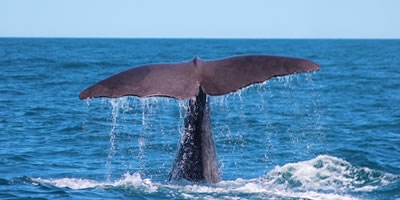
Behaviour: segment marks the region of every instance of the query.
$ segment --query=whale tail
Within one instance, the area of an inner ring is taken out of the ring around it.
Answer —
[[[117,98],[123,96],[133,96],[144,97],[159,96],[170,97],[180,99],[187,99],[195,96],[199,93],[199,89],[203,90],[207,95],[224,95],[238,90],[254,83],[261,83],[273,77],[287,75],[297,73],[314,71],[320,69],[319,65],[311,61],[298,58],[262,55],[247,55],[243,56],[237,56],[214,60],[202,60],[196,57],[188,62],[155,64],[151,64],[134,67],[105,79],[82,91],[79,96],[82,99],[101,97]]]
[[[220,181],[220,175],[214,137],[211,128],[211,123],[207,95],[221,95],[236,91],[251,84],[264,82],[272,77],[317,70],[321,68],[315,63],[304,59],[284,57],[259,55],[240,56],[225,58],[217,60],[201,60],[196,57],[191,61],[179,63],[151,64],[132,68],[103,80],[81,92],[79,98],[84,99],[98,97],[106,97],[115,98],[130,95],[141,97],[163,96],[181,99],[190,98],[184,124],[185,128],[179,143],[179,148],[168,180],[185,179],[190,181],[215,183]]]

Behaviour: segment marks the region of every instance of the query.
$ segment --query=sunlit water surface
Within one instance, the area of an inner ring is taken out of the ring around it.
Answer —
[[[163,199],[168,198],[185,199],[400,199],[400,80],[400,40],[223,40],[139,39],[4,39],[0,40],[0,131],[0,199],[36,199]],[[187,101],[164,98],[149,98],[125,97],[117,99],[95,99],[81,102],[78,97],[80,91],[100,80],[134,66],[154,62],[172,62],[188,60],[197,55],[206,60],[240,54],[267,54],[292,56],[310,59],[321,65],[321,71],[272,79],[225,96],[210,97],[212,125],[216,141],[218,158],[223,181],[216,184],[196,184],[183,181],[170,183],[166,180],[178,147],[179,136],[182,131]]]

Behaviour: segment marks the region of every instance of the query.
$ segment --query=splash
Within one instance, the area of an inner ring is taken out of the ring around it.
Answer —
[[[263,176],[253,179],[248,180],[240,178],[233,180],[222,181],[216,184],[171,184],[167,182],[155,182],[148,178],[144,178],[137,172],[132,174],[127,172],[118,180],[112,182],[108,181],[104,182],[86,179],[72,178],[50,179],[35,178],[33,181],[38,183],[49,184],[62,188],[70,188],[76,190],[82,190],[94,188],[120,191],[122,190],[131,193],[141,195],[153,194],[162,197],[213,199],[303,199],[362,199],[362,193],[373,191],[388,185],[400,181],[400,177],[395,175],[378,171],[363,167],[357,167],[353,166],[348,162],[339,158],[326,155],[320,155],[313,159],[294,163],[289,163],[282,166],[278,166]]]
[[[274,154],[270,150],[278,147],[290,152],[296,152],[295,159],[313,157],[309,151],[314,143],[318,146],[318,141],[310,141],[311,136],[319,137],[320,130],[315,128],[315,115],[319,115],[313,102],[306,104],[311,107],[303,110],[304,102],[300,101],[291,93],[299,87],[292,82],[299,78],[293,76],[276,80],[279,92],[273,92],[276,88],[266,83],[258,84],[228,95],[217,97],[210,97],[211,110],[214,114],[222,114],[222,117],[213,118],[213,124],[217,139],[222,138],[222,155],[235,154],[239,158],[248,156],[245,147],[249,144],[255,144],[266,150],[263,156],[261,167],[274,165]],[[120,126],[126,126],[125,122],[118,126],[121,114],[132,110],[127,100],[116,99],[109,101],[112,108],[112,122],[110,130],[110,146],[107,161],[108,174],[105,183],[98,182],[97,187],[108,183],[111,187],[134,187],[147,183],[159,188],[172,190],[180,196],[194,196],[207,193],[230,196],[235,193],[246,195],[251,195],[272,197],[277,196],[306,198],[308,194],[313,197],[327,194],[335,197],[347,195],[348,191],[364,191],[370,189],[375,189],[373,185],[367,185],[362,188],[356,186],[352,188],[347,186],[353,183],[344,181],[342,185],[333,185],[342,189],[329,188],[329,184],[338,182],[335,180],[328,181],[325,175],[327,168],[317,172],[310,167],[308,175],[302,168],[308,168],[300,162],[277,167],[261,178],[248,180],[240,179],[233,181],[224,181],[216,185],[198,185],[188,186],[152,183],[150,179],[134,179],[130,183],[126,177],[114,182],[110,180],[112,168],[116,168],[121,166],[113,162],[116,155]],[[140,108],[133,111],[137,116],[139,125],[135,130],[139,132],[135,136],[137,140],[137,159],[131,159],[140,165],[128,168],[137,170],[136,174],[146,177],[146,174],[154,177],[158,177],[165,172],[164,167],[166,162],[160,158],[155,162],[164,162],[159,169],[160,174],[155,174],[153,167],[151,175],[145,171],[147,167],[154,164],[154,160],[150,161],[152,152],[146,152],[147,145],[151,147],[152,143],[146,144],[151,136],[152,142],[164,135],[164,128],[161,124],[171,123],[171,114],[164,111],[171,112],[171,105],[169,104],[164,108],[160,108],[160,101],[170,100],[166,98],[145,98],[133,103]],[[181,135],[183,128],[181,122],[186,113],[187,101],[177,101],[179,110],[176,114],[179,115],[180,122],[177,122]],[[258,173],[261,171],[251,166],[247,168],[244,159],[237,159],[232,167],[241,167],[245,170],[252,169]],[[284,132],[293,144],[282,144],[279,134]],[[114,173],[114,178],[122,174],[128,170],[119,170],[119,173]],[[264,139],[259,140],[259,133],[265,133]],[[157,118],[157,114],[161,109],[163,114],[161,118]],[[318,174],[316,178],[308,180],[311,174]],[[316,183],[324,185],[328,188],[317,187]],[[224,158],[220,159],[222,168],[224,168]],[[272,168],[266,168],[260,173],[265,173]],[[310,124],[311,127],[303,127],[303,123]],[[295,165],[295,172],[289,171],[294,169],[289,165]],[[285,120],[274,123],[274,119]],[[269,109],[276,104],[277,109]],[[297,124],[293,125],[292,120],[296,120]],[[162,138],[157,145],[164,142]],[[323,158],[325,164],[329,159]],[[337,175],[331,175],[327,177],[337,177]],[[265,98],[265,94],[270,97],[276,98]],[[242,102],[245,97],[246,104]],[[270,106],[269,101],[274,101]],[[292,106],[289,110],[287,105]],[[273,110],[267,113],[268,109]],[[278,94],[278,98],[273,96]],[[230,112],[232,108],[235,112]],[[313,113],[305,115],[303,113]],[[155,133],[158,137],[153,137]],[[191,191],[196,188],[196,192]]]
[[[116,145],[115,143],[118,132],[117,127],[118,123],[117,121],[119,114],[122,110],[122,112],[129,110],[129,102],[127,97],[122,97],[124,98],[113,99],[109,99],[109,102],[111,106],[112,110],[111,114],[112,114],[111,118],[112,118],[111,128],[109,134],[110,139],[109,140],[109,149],[106,164],[106,168],[107,170],[106,175],[106,179],[109,181],[111,178],[111,174],[112,174],[111,170],[112,166],[112,161],[114,156],[116,152]]]
[[[102,99],[102,104],[109,104],[111,109],[111,122],[109,134],[109,147],[108,152],[107,159],[105,164],[106,170],[105,176],[107,181],[110,181],[113,173],[113,164],[114,158],[116,154],[118,151],[118,138],[121,133],[121,129],[125,128],[120,126],[118,122],[119,118],[121,118],[121,114],[127,113],[134,109],[130,106],[131,104],[132,99],[128,97],[122,97],[120,98]],[[122,120],[126,120],[126,119],[122,117]]]
[[[125,98],[110,99],[105,102],[111,110],[110,128],[109,135],[109,145],[108,154],[106,162],[106,178],[108,181],[113,180],[118,176],[128,170],[134,169],[143,175],[150,173],[148,166],[156,163],[148,158],[148,154],[152,154],[154,152],[147,152],[147,148],[154,143],[162,143],[157,148],[165,149],[169,148],[167,144],[163,144],[166,138],[172,138],[171,135],[177,136],[177,123],[182,124],[175,120],[171,120],[171,116],[178,115],[176,104],[175,107],[171,106],[171,99],[155,97],[148,98],[124,97]],[[166,162],[162,159],[158,159],[157,162]],[[165,160],[169,160],[164,156]]]
[[[89,189],[95,188],[104,189],[112,187],[125,187],[140,188],[144,189],[148,192],[157,192],[157,184],[153,184],[150,179],[142,179],[140,173],[135,173],[131,174],[127,171],[120,180],[117,180],[113,182],[109,181],[101,182],[93,180],[88,179],[72,178],[50,179],[34,178],[33,181],[40,183],[53,185],[60,188],[68,188],[76,190],[80,190]]]
[[[33,181],[45,184],[48,184],[53,185],[60,188],[70,188],[76,190],[82,189],[86,189],[100,187],[104,186],[104,184],[99,183],[93,180],[84,179],[74,178],[68,178],[54,179],[50,179],[34,178]]]
[[[370,192],[394,183],[400,180],[400,177],[394,175],[363,167],[357,167],[353,166],[348,162],[339,158],[326,155],[320,155],[313,159],[276,167],[265,175],[255,179],[246,180],[241,178],[230,181],[223,181],[213,186],[211,185],[167,185],[166,187],[176,190],[183,196],[193,197],[209,195],[214,199],[219,199],[222,197],[229,199],[244,197],[244,199],[278,199],[282,198],[307,199],[362,199],[362,193]]]
[[[278,189],[291,191],[297,193],[308,193],[339,194],[346,194],[360,192],[369,192],[394,182],[400,178],[391,174],[378,171],[363,167],[355,167],[345,160],[339,158],[326,155],[322,155],[310,160],[287,164],[283,166],[278,166],[264,176],[253,181],[266,188],[273,186],[273,187]]]

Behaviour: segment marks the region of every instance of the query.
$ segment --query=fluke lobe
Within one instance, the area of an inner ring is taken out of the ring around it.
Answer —
[[[202,60],[197,57],[187,62],[173,63],[151,64],[134,67],[105,79],[82,91],[79,96],[82,99],[101,97],[116,98],[124,96],[150,97],[155,96],[168,97],[180,99],[189,99],[189,104],[184,122],[184,132],[181,136],[177,153],[169,175],[170,180],[184,179],[195,182],[204,182],[215,183],[220,181],[220,175],[215,147],[214,137],[211,129],[210,110],[207,95],[211,96],[228,94],[255,83],[261,83],[273,77],[282,76],[297,73],[314,71],[320,69],[319,65],[306,59],[277,56],[261,55],[244,55],[212,60]]]

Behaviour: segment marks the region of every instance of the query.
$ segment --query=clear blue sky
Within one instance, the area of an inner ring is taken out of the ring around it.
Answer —
[[[174,38],[178,37],[191,38],[400,38],[400,0],[200,0],[196,1],[184,0],[0,0],[0,37],[127,37],[132,38],[141,37]]]

